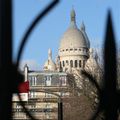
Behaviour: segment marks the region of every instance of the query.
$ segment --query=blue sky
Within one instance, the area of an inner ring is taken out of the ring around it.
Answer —
[[[70,22],[70,12],[73,5],[76,12],[76,21],[79,29],[81,22],[84,21],[86,27],[86,31],[91,43],[91,47],[94,47],[101,48],[104,37],[105,26],[106,20],[107,10],[111,8],[113,18],[114,28],[116,36],[117,42],[119,42],[120,40],[120,10],[119,6],[120,4],[120,0],[67,0],[61,0],[60,4],[57,5],[38,25],[30,36],[24,52],[22,56],[22,60],[21,61],[22,65],[26,63],[26,62],[30,65],[31,63],[31,68],[34,69],[40,69],[42,68],[44,63],[47,58],[47,53],[49,48],[53,49],[52,50],[53,56],[53,60],[57,54],[60,40],[62,36],[69,26]],[[18,48],[21,40],[26,30],[32,21],[35,17],[51,0],[13,0],[14,11],[13,18],[13,28],[14,32],[13,36],[14,42],[14,60],[15,60]]]

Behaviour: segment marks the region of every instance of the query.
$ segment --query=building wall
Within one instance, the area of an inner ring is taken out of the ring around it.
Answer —
[[[35,118],[46,120],[46,119],[57,120],[58,118],[58,97],[54,95],[53,94],[55,94],[61,97],[67,97],[69,96],[69,92],[67,88],[68,86],[67,78],[67,74],[65,73],[59,73],[53,72],[55,73],[47,72],[31,72],[33,73],[28,73],[28,77],[30,88],[30,90],[28,94],[28,101],[24,101],[26,105],[26,106],[31,113],[32,114],[35,116],[37,117]],[[13,99],[13,118],[16,119],[20,119],[24,120],[25,119],[29,119],[23,111],[23,109],[20,104],[19,101],[14,101]],[[45,91],[46,89],[48,93],[43,92]],[[51,92],[52,94],[50,94]]]

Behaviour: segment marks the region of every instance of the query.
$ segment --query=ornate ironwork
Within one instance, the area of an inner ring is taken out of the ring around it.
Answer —
[[[1,97],[0,100],[0,119],[3,120],[8,120],[12,119],[12,94],[13,92],[17,92],[20,100],[20,102],[24,109],[26,114],[31,118],[31,119],[36,120],[25,107],[24,101],[23,103],[17,89],[20,82],[23,82],[20,80],[24,77],[18,72],[18,67],[20,62],[21,56],[24,49],[26,43],[27,43],[29,36],[40,20],[42,20],[47,13],[49,13],[51,9],[55,7],[59,1],[60,0],[53,0],[43,11],[39,13],[35,20],[30,24],[30,26],[23,37],[18,53],[16,63],[13,63],[12,58],[12,41],[13,43],[12,36],[12,0],[0,0],[0,73],[1,77],[0,92]],[[98,85],[96,81],[92,76],[85,72],[83,72],[90,80],[96,87],[98,91],[99,99],[99,103],[98,108],[95,113],[92,117],[91,120],[95,120],[99,114],[99,113],[104,112],[103,116],[104,116],[105,120],[118,120],[120,105],[119,101],[120,101],[120,91],[117,87],[117,76],[116,47],[114,33],[112,24],[112,20],[110,11],[109,10],[108,14],[106,31],[104,47],[104,72],[103,85],[101,89],[99,85]],[[57,106],[60,106],[60,112],[59,116],[61,120],[62,118],[62,103],[61,103]]]

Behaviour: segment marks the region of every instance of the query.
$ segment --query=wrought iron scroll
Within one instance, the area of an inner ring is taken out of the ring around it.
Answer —
[[[31,118],[31,119],[36,120],[29,112],[25,107],[25,105],[22,101],[18,91],[17,89],[20,82],[23,82],[20,80],[24,78],[23,77],[18,71],[18,69],[22,53],[24,49],[26,43],[27,43],[29,36],[40,20],[42,20],[47,13],[59,3],[59,0],[54,0],[41,12],[31,24],[24,36],[20,45],[20,46],[17,57],[16,63],[13,63],[12,58],[12,40],[13,42],[12,35],[12,0],[0,0],[0,76],[1,80],[0,89],[0,93],[1,97],[0,98],[0,120],[11,120],[12,118],[12,93],[17,92],[20,99],[20,102],[24,109],[26,114]],[[117,72],[116,47],[114,33],[112,24],[112,20],[110,11],[109,10],[108,14],[106,32],[104,47],[104,73],[103,84],[102,88],[98,85],[95,79],[87,73],[83,72],[97,88],[99,97],[99,104],[95,114],[89,119],[93,120],[97,119],[97,117],[101,112],[105,113],[103,115],[105,119],[106,120],[118,120],[119,113],[120,109],[120,102],[119,104],[120,98],[120,91],[117,87]]]

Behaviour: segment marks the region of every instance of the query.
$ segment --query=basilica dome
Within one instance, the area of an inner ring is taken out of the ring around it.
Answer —
[[[71,48],[89,48],[90,46],[89,41],[87,35],[85,31],[85,26],[82,22],[81,29],[78,29],[76,23],[75,17],[76,15],[74,9],[72,9],[71,14],[71,22],[69,27],[62,37],[62,39],[60,41],[60,45],[59,49],[62,50],[68,49]]]
[[[59,48],[58,53],[60,60],[60,64],[62,71],[71,71],[71,69],[75,69],[79,70],[84,68],[86,62],[89,57],[89,53],[90,43],[85,30],[85,26],[83,22],[80,29],[77,27],[76,20],[76,15],[74,9],[72,9],[70,16],[71,19],[70,24],[70,25],[66,31],[63,35],[60,41],[60,45]]]
[[[71,25],[69,29],[68,27],[68,29],[64,34],[60,42],[60,49],[72,48],[76,48],[87,47],[88,46],[85,38],[82,32],[76,27],[71,27]]]

